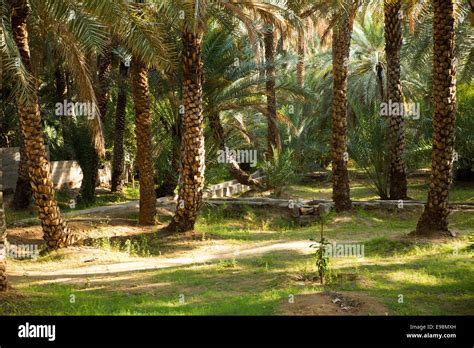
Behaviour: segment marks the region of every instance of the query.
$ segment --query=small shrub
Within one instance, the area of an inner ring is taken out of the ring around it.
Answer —
[[[269,160],[265,160],[262,165],[262,169],[264,170],[266,177],[266,185],[268,189],[274,189],[275,196],[279,197],[285,187],[292,184],[296,180],[293,151],[290,149],[284,150],[280,152],[273,148],[273,158]]]

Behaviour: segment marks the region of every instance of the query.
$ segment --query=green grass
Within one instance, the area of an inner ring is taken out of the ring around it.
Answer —
[[[319,284],[310,282],[300,284],[292,280],[294,276],[303,273],[316,274],[313,255],[287,251],[280,251],[248,258],[224,259],[213,263],[140,272],[122,273],[108,276],[75,278],[72,284],[46,284],[32,280],[15,285],[17,295],[3,301],[0,311],[2,315],[257,315],[279,314],[283,303],[292,295],[315,293],[321,291]],[[331,216],[326,227],[326,236],[331,241],[364,243],[365,257],[361,259],[355,257],[331,259],[332,276],[327,286],[330,290],[363,293],[386,306],[390,315],[450,315],[473,314],[474,302],[474,253],[467,237],[443,243],[417,243],[401,238],[415,226],[418,214],[408,212],[388,214],[387,212],[359,210],[339,216]],[[297,227],[285,218],[273,219],[269,211],[246,209],[237,211],[223,207],[214,209],[212,213],[203,212],[196,230],[209,232],[208,236],[238,243],[250,243],[277,240],[305,240],[316,237],[320,226]],[[472,213],[454,213],[451,224],[460,231],[471,232],[474,222]],[[403,303],[399,303],[399,295],[403,295]],[[147,243],[147,247],[154,248],[153,243]],[[72,294],[75,300],[71,303]]]
[[[472,262],[473,250],[468,248],[466,242],[456,242],[437,245],[428,244],[419,246],[395,243],[387,240],[368,241],[371,247],[378,245],[376,249],[365,251],[369,256],[367,260],[369,264],[342,266],[337,272],[356,273],[367,279],[370,286],[357,284],[334,284],[333,287],[338,290],[361,291],[366,291],[372,296],[379,299],[389,307],[391,314],[404,315],[438,315],[457,314],[472,315],[474,306],[474,266]],[[403,303],[399,303],[399,295],[403,295]]]
[[[242,242],[272,241],[277,240],[307,240],[314,237],[319,232],[320,224],[316,223],[312,225],[301,227],[291,218],[277,214],[267,209],[253,209],[227,208],[221,205],[207,209],[202,213],[197,225],[198,230],[216,238],[234,240]],[[406,234],[415,229],[420,214],[415,211],[387,211],[377,210],[369,211],[361,209],[357,209],[350,213],[336,215],[332,214],[325,228],[326,234],[329,238],[335,238],[343,240],[357,240],[378,237],[386,237],[394,234]],[[451,228],[456,231],[470,231],[474,225],[474,213],[458,211],[450,215]]]
[[[332,200],[332,185],[331,181],[326,180],[312,184],[298,184],[289,186],[285,191],[285,197],[297,197],[305,199],[321,199]],[[474,202],[474,183],[470,182],[457,182],[450,188],[450,203],[463,202]],[[380,199],[376,193],[371,189],[369,180],[363,179],[351,179],[350,187],[351,189],[351,199],[356,200],[363,200]],[[425,201],[427,199],[428,185],[429,178],[409,178],[408,183],[408,196],[415,200]]]

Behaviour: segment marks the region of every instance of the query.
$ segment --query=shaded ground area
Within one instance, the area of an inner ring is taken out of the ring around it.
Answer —
[[[374,299],[362,293],[350,292],[339,293],[335,292],[320,292],[322,293],[300,295],[289,300],[283,303],[280,310],[282,315],[370,315],[388,315],[388,308]]]
[[[311,238],[319,238],[320,225],[299,226],[290,216],[277,209],[204,205],[195,233],[162,238],[159,231],[170,219],[174,205],[159,207],[160,226],[138,227],[134,202],[110,208],[94,207],[85,211],[68,212],[71,226],[82,235],[81,245],[31,260],[8,260],[8,269],[12,286],[12,292],[0,295],[0,314],[62,315],[126,315],[183,315],[241,314],[246,315],[285,314],[293,315],[344,314],[358,315],[373,314],[389,315],[424,314],[474,314],[474,271],[471,233],[474,225],[474,213],[464,211],[452,212],[451,227],[461,236],[456,239],[432,241],[407,238],[407,234],[413,230],[419,215],[417,211],[356,210],[338,216],[330,214],[324,229],[329,242],[364,244],[364,257],[335,257],[330,260],[331,273],[324,288],[320,286],[315,265],[314,250],[309,247]],[[42,243],[41,228],[27,217],[10,223],[8,240],[12,243]]]

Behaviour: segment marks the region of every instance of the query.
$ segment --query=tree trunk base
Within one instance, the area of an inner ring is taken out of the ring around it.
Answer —
[[[407,181],[406,174],[402,172],[398,172],[392,171],[390,175],[390,184],[389,195],[391,200],[393,200],[408,199],[407,190]]]
[[[169,235],[177,233],[182,233],[187,232],[194,231],[195,220],[194,220],[187,218],[182,217],[177,219],[176,215],[169,225],[162,230],[165,235]]]
[[[352,209],[352,203],[349,199],[349,201],[342,201],[344,202],[339,201],[335,202],[335,211],[338,213],[342,212],[349,211]]]
[[[456,235],[454,232],[449,230],[448,225],[447,217],[449,213],[447,210],[439,208],[439,209],[434,208],[430,209],[425,208],[425,209],[417,224],[416,230],[410,233],[409,236],[418,237],[432,238],[447,237],[455,237]]]

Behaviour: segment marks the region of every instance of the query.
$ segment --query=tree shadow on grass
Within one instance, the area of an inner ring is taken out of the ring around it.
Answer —
[[[343,266],[337,270],[342,273],[355,273],[371,279],[371,285],[367,288],[365,284],[351,281],[332,285],[334,289],[355,290],[366,290],[374,296],[384,301],[395,314],[408,315],[474,315],[474,275],[472,262],[467,254],[457,257],[446,253],[434,255],[411,257],[401,263],[397,261],[388,263],[384,262],[354,266]]]

